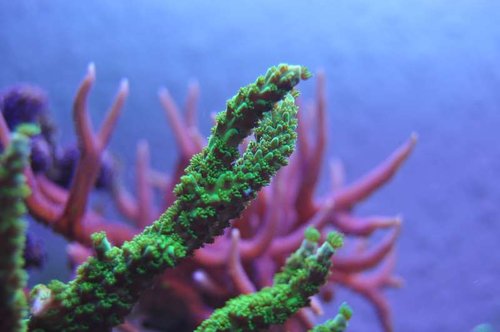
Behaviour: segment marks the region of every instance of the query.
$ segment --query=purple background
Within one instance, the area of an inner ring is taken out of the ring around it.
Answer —
[[[110,147],[118,154],[129,173],[133,170],[135,143],[145,137],[151,144],[153,164],[158,169],[171,169],[175,153],[172,136],[157,98],[157,89],[163,85],[169,88],[177,101],[183,101],[189,79],[198,78],[202,89],[200,108],[203,133],[208,133],[211,112],[223,109],[225,101],[241,86],[252,81],[268,67],[281,62],[304,64],[313,70],[323,68],[327,73],[329,108],[329,132],[328,157],[340,157],[345,163],[348,181],[355,179],[383,159],[415,130],[420,138],[416,150],[394,181],[357,209],[358,214],[404,214],[404,227],[399,243],[397,272],[407,280],[404,288],[387,292],[393,309],[396,331],[468,331],[477,323],[488,322],[500,330],[500,256],[498,252],[500,233],[500,146],[498,141],[500,122],[500,3],[496,0],[454,1],[411,0],[405,1],[185,1],[129,1],[0,0],[0,88],[22,81],[36,83],[48,91],[54,116],[59,125],[61,142],[73,141],[70,113],[72,98],[89,62],[94,61],[97,67],[97,81],[90,103],[94,122],[100,121],[122,77],[130,79],[131,93]],[[46,281],[51,278],[67,278],[63,241],[36,225],[32,227],[44,238],[52,253],[45,272],[34,274],[34,281]],[[338,299],[348,299],[354,306],[355,314],[350,331],[379,331],[372,308],[350,292],[339,292]],[[314,82],[301,84],[305,97],[313,97]]]

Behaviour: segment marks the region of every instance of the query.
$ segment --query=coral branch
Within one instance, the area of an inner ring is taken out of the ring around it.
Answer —
[[[376,271],[368,275],[355,274],[333,273],[330,277],[336,281],[343,284],[364,296],[366,298],[375,306],[382,326],[385,331],[392,332],[393,330],[390,309],[388,302],[381,292],[382,289],[389,286],[396,287],[401,286],[401,281],[392,275],[392,271],[394,267],[395,259],[394,254],[388,256],[388,257],[382,266]]]
[[[315,326],[310,332],[340,332],[344,331],[347,327],[348,323],[352,316],[352,309],[344,302],[339,309],[339,313],[332,319],[320,325]]]
[[[95,231],[110,229],[112,227],[117,229],[109,235],[113,243],[119,244],[132,237],[135,231],[124,225],[113,225],[94,213],[86,211],[87,200],[99,174],[103,153],[128,93],[128,84],[126,80],[122,81],[116,97],[107,115],[99,132],[94,135],[87,110],[87,98],[95,79],[95,65],[90,64],[87,73],[80,86],[75,98],[73,112],[80,151],[80,159],[77,164],[74,178],[69,192],[56,186],[46,179],[44,175],[35,175],[32,169],[28,166],[24,172],[32,194],[25,200],[31,215],[71,241],[76,241],[90,246],[90,235]],[[2,145],[7,145],[9,141],[9,129],[2,114],[0,118],[0,137]]]
[[[369,269],[379,264],[388,254],[393,248],[400,231],[400,226],[398,223],[397,226],[380,241],[375,248],[368,251],[364,251],[361,253],[356,253],[351,256],[339,256],[335,257],[334,262],[338,270],[345,272],[358,272]]]
[[[95,79],[95,68],[92,63],[89,67],[87,75],[84,79],[78,91],[75,99],[73,111],[76,133],[78,138],[80,154],[80,158],[77,164],[74,178],[66,205],[62,215],[53,227],[58,231],[70,239],[78,239],[82,242],[87,242],[88,238],[83,233],[82,218],[85,212],[89,195],[96,180],[101,166],[101,160],[103,151],[109,140],[113,128],[118,118],[128,92],[128,84],[126,80],[122,82],[117,95],[104,121],[99,133],[94,134],[88,114],[87,110],[87,101],[89,92]]]
[[[180,153],[183,158],[188,159],[193,155],[199,151],[193,143],[189,134],[185,129],[187,126],[181,118],[179,109],[177,105],[171,96],[167,89],[163,88],[159,92],[159,97],[168,119],[174,131],[175,137],[177,144],[180,148]]]
[[[228,272],[232,279],[238,291],[243,294],[247,294],[255,292],[255,287],[244,270],[244,269],[241,263],[239,248],[240,235],[238,229],[233,229],[231,232],[231,245],[229,253]]]
[[[394,227],[401,224],[401,217],[397,216],[398,217],[373,216],[364,218],[360,217],[356,217],[346,213],[338,213],[334,219],[333,223],[340,231],[346,235],[367,236],[371,235],[375,230],[385,228]]]
[[[273,286],[264,288],[253,294],[242,295],[227,302],[224,307],[215,310],[211,317],[202,323],[195,331],[255,331],[266,328],[273,324],[283,324],[288,317],[309,304],[309,297],[318,292],[321,285],[325,283],[331,266],[331,258],[336,249],[342,245],[342,239],[338,233],[333,233],[328,236],[328,241],[318,247],[317,243],[318,237],[314,238],[306,234],[306,238],[300,248],[289,257],[282,271],[275,276]]]
[[[26,211],[23,200],[29,193],[23,174],[24,167],[28,165],[29,151],[29,141],[26,130],[33,130],[33,128],[25,128],[19,126],[18,131],[14,133],[10,143],[0,158],[0,204],[2,208],[0,212],[0,315],[0,331],[22,332],[26,330],[26,324],[24,320],[27,313],[27,305],[24,292],[27,276],[23,268],[24,264],[23,253],[25,241],[25,223],[22,217]]]
[[[299,146],[299,153],[301,157],[302,167],[301,172],[302,174],[299,192],[295,203],[298,215],[299,222],[307,220],[310,216],[310,212],[314,210],[313,205],[313,198],[320,172],[319,171],[323,163],[324,152],[327,138],[325,117],[326,109],[326,102],[325,79],[323,71],[317,74],[317,92],[316,103],[313,108],[315,120],[317,124],[317,130],[313,132],[316,136],[313,143],[307,142],[308,136],[304,129],[299,141],[303,141]]]
[[[186,112],[185,116],[187,125],[189,129],[197,128],[197,107],[200,91],[199,85],[197,81],[192,81],[188,86],[188,92],[186,100]]]
[[[336,207],[339,210],[349,210],[357,203],[363,200],[373,193],[377,189],[392,178],[402,164],[408,157],[416,144],[417,138],[417,134],[412,134],[409,140],[400,147],[386,160],[376,168],[355,183],[341,189],[337,192],[334,195]]]
[[[149,178],[149,144],[145,141],[140,141],[137,147],[136,178],[137,196],[138,199],[137,204],[137,214],[135,219],[137,226],[141,229],[150,224],[155,216],[152,215],[153,210],[152,193],[150,189],[148,178]]]
[[[289,93],[300,80],[309,78],[310,74],[304,67],[282,65],[269,69],[265,76],[259,77],[255,83],[243,88],[228,102],[226,111],[219,114],[207,147],[199,154],[193,157],[176,189],[177,201],[154,223],[121,247],[113,247],[103,232],[94,234],[92,240],[96,255],[79,267],[77,277],[68,284],[53,281],[48,287],[36,286],[32,292],[34,302],[39,304],[30,319],[29,327],[41,331],[76,331],[105,330],[122,322],[142,291],[152,283],[154,277],[167,268],[172,267],[205,243],[209,243],[229,225],[229,220],[238,216],[247,204],[256,194],[287,161],[295,143],[296,111],[295,100]],[[254,128],[256,140],[249,145],[242,157],[236,148]],[[317,254],[322,257],[329,255],[327,248]],[[289,277],[287,272],[282,278]]]
[[[120,320],[141,291],[152,281],[153,275],[197,249],[194,257],[186,260],[176,267],[175,274],[168,270],[155,280],[154,292],[147,292],[121,329],[128,329],[135,325],[140,330],[152,323],[162,330],[174,322],[182,325],[183,331],[190,330],[216,308],[232,297],[273,284],[273,277],[288,255],[298,247],[308,226],[315,226],[324,234],[333,228],[348,234],[348,244],[373,242],[370,247],[346,252],[333,260],[337,265],[328,285],[329,290],[337,283],[354,289],[374,304],[387,331],[390,327],[389,308],[381,287],[398,285],[385,266],[390,261],[401,221],[399,217],[373,216],[361,217],[354,214],[354,208],[391,178],[412,150],[415,143],[415,135],[374,170],[352,184],[345,186],[343,165],[337,159],[330,164],[331,192],[321,197],[314,194],[320,176],[326,141],[326,94],[324,73],[318,73],[316,100],[305,105],[299,115],[297,151],[268,187],[257,195],[257,190],[268,183],[270,175],[287,161],[287,157],[293,148],[295,122],[293,100],[286,92],[301,78],[309,76],[301,67],[281,66],[272,70],[228,102],[226,112],[218,116],[207,149],[195,156],[185,174],[190,158],[206,144],[197,127],[196,118],[199,87],[190,83],[184,108],[180,109],[164,88],[159,95],[181,152],[171,175],[150,168],[147,142],[141,142],[137,149],[135,198],[122,186],[104,151],[128,92],[128,83],[123,79],[110,111],[97,133],[93,132],[86,104],[95,76],[95,68],[91,64],[75,98],[74,117],[80,152],[75,148],[65,149],[61,156],[51,134],[43,131],[51,128],[46,114],[47,102],[42,92],[32,87],[10,89],[0,97],[0,139],[2,147],[8,145],[11,131],[21,122],[38,123],[43,132],[32,140],[32,164],[24,172],[32,193],[26,200],[31,216],[73,241],[68,252],[76,266],[95,251],[99,259],[92,258],[80,268],[77,280],[67,285],[55,283],[34,292],[33,322],[40,318],[46,324],[52,316],[75,318],[73,314],[85,320],[91,310],[94,315],[90,319]],[[90,192],[94,188],[110,191],[119,211],[131,224],[117,223],[86,207]],[[302,331],[310,326],[322,309],[312,301],[311,308],[303,308],[282,327],[273,326],[272,331]],[[256,201],[234,222],[234,232],[228,230],[211,245],[200,247],[224,232],[228,220],[238,215],[254,196]],[[169,206],[173,206],[160,220],[122,248],[115,247],[132,238]],[[386,236],[372,241],[368,238],[378,229],[384,229]],[[97,303],[103,303],[106,308],[117,307],[118,315],[111,316],[112,309],[101,309]],[[54,168],[46,171],[44,160],[54,160]],[[107,237],[100,234],[91,241],[91,233],[105,230]],[[79,292],[84,302],[77,302],[72,296]],[[155,205],[157,192],[164,199]],[[47,155],[46,144],[54,155]],[[87,295],[90,288],[98,295]],[[384,282],[375,284],[382,274]],[[374,274],[366,273],[371,268],[378,272]],[[255,135],[249,135],[256,125]]]

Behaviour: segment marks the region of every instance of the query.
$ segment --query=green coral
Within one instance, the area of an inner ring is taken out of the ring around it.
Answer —
[[[281,272],[275,275],[273,286],[264,288],[256,293],[245,295],[229,300],[224,307],[214,311],[210,318],[206,320],[197,328],[197,332],[250,331],[255,331],[266,328],[273,324],[281,324],[301,308],[309,305],[309,297],[317,293],[322,285],[326,282],[331,266],[331,258],[337,248],[342,245],[342,236],[337,233],[331,233],[330,239],[318,247],[318,237],[310,236],[314,229],[307,229],[306,238],[302,243],[301,247],[288,258]]]
[[[352,310],[348,304],[343,303],[339,309],[339,312],[333,319],[329,320],[322,324],[316,326],[308,332],[344,332],[348,325],[348,321],[352,318]]]
[[[28,196],[29,192],[23,172],[24,168],[28,165],[28,161],[30,148],[28,135],[37,130],[29,126],[20,126],[17,131],[13,133],[10,143],[0,157],[0,253],[0,331],[26,331],[26,324],[24,320],[27,313],[27,307],[26,298],[23,290],[26,285],[27,274],[23,269],[24,262],[23,255],[25,240],[25,223],[22,218],[26,211],[23,199]]]
[[[310,78],[310,73],[303,67],[283,64],[269,69],[265,76],[259,77],[256,82],[241,89],[227,104],[226,110],[219,114],[207,147],[193,158],[175,189],[177,200],[157,221],[120,248],[111,246],[102,232],[93,236],[94,247],[97,254],[79,267],[76,279],[66,284],[54,281],[47,286],[36,286],[32,292],[32,315],[28,327],[33,331],[106,331],[120,323],[136,302],[141,292],[152,284],[153,278],[167,268],[175,266],[180,259],[192,254],[194,250],[211,241],[228,226],[231,219],[238,217],[248,203],[256,194],[287,161],[295,145],[297,123],[294,86],[302,79]],[[241,156],[237,147],[244,138],[250,135],[253,129],[255,138]],[[313,268],[324,272],[325,268],[311,263]],[[314,287],[307,291],[312,292]]]

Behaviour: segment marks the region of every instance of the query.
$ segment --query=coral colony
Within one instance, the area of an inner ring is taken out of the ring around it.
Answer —
[[[242,88],[227,103],[226,110],[217,115],[210,137],[206,142],[196,126],[197,85],[190,86],[184,117],[165,88],[158,95],[173,129],[180,153],[174,174],[169,176],[150,168],[148,143],[138,143],[135,197],[124,188],[110,158],[106,155],[106,148],[128,93],[128,83],[124,80],[99,131],[93,129],[87,111],[87,99],[95,78],[95,67],[91,65],[76,94],[73,113],[78,145],[63,148],[57,145],[43,92],[29,86],[18,86],[4,92],[0,101],[0,141],[3,148],[0,167],[0,331],[250,331],[268,329],[275,331],[344,331],[352,314],[348,305],[342,304],[336,316],[320,325],[314,325],[317,316],[323,312],[322,303],[332,300],[334,286],[343,285],[366,297],[375,306],[385,331],[392,331],[389,306],[382,292],[384,287],[400,285],[393,273],[394,247],[400,228],[400,218],[353,216],[352,209],[389,180],[409,155],[416,141],[414,135],[378,167],[353,184],[345,185],[340,162],[331,163],[332,190],[322,198],[315,195],[327,139],[325,125],[326,108],[324,75],[318,73],[316,102],[298,113],[296,84],[311,76],[307,68],[282,64],[271,68],[254,83]],[[40,265],[40,249],[24,232],[24,210],[35,220],[44,224],[71,242],[68,248],[70,259],[77,268],[75,278],[67,283],[53,281],[47,285],[36,285],[27,296],[25,267]],[[119,211],[129,223],[115,222],[87,207],[90,194],[99,188],[110,193]],[[371,246],[364,245],[372,233],[385,228],[386,236]],[[335,231],[345,233],[346,247],[340,255],[331,257],[343,244],[345,238]],[[154,206],[156,191],[161,192],[162,206]]]

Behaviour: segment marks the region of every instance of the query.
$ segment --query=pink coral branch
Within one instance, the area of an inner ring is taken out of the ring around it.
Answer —
[[[302,143],[299,146],[304,157],[300,188],[296,202],[296,208],[299,218],[299,222],[307,220],[310,216],[314,208],[313,198],[323,161],[326,141],[326,124],[325,120],[326,106],[325,78],[324,73],[320,71],[317,75],[317,88],[316,103],[313,108],[316,125],[314,144],[310,144],[306,143],[307,137],[306,133],[302,132],[302,137],[298,140]]]
[[[398,216],[394,217],[377,216],[365,217],[357,217],[347,213],[337,213],[334,218],[333,223],[337,228],[340,231],[346,235],[367,236],[371,235],[375,230],[380,229],[392,227],[397,225],[401,223],[401,217]]]
[[[273,256],[283,255],[293,250],[298,247],[303,239],[305,229],[310,226],[316,228],[321,229],[330,218],[335,206],[332,201],[327,202],[318,209],[313,217],[304,225],[296,229],[291,233],[285,236],[280,237],[273,242],[270,249]]]
[[[150,157],[149,152],[149,144],[143,140],[139,142],[137,148],[136,173],[137,203],[138,208],[137,212],[136,221],[137,226],[142,229],[151,223],[153,219],[153,199],[150,185],[149,184],[149,161]]]
[[[31,193],[26,200],[26,204],[30,212],[36,219],[49,226],[55,229],[54,226],[62,212],[62,206],[54,204],[51,200],[46,197],[40,189],[32,170],[29,167],[25,169],[24,173],[26,177],[27,183],[30,188]]]
[[[330,175],[331,181],[331,190],[336,191],[343,187],[345,182],[345,172],[343,164],[339,159],[334,159],[330,161],[329,166]]]
[[[268,210],[268,214],[264,218],[264,225],[261,225],[261,228],[256,235],[247,240],[243,239],[240,240],[240,252],[242,257],[245,261],[253,259],[263,254],[268,248],[271,244],[275,235],[276,227],[278,222],[279,216],[278,217],[279,211],[278,209]]]
[[[124,105],[126,99],[129,93],[129,84],[127,79],[123,79],[120,83],[118,93],[111,108],[107,114],[99,131],[95,140],[100,144],[101,152],[107,146],[110,140],[111,136]]]
[[[80,86],[76,95],[73,109],[75,125],[81,156],[76,168],[75,177],[69,193],[52,184],[43,176],[35,177],[31,169],[27,168],[25,172],[28,184],[31,190],[31,194],[26,200],[30,213],[38,220],[47,225],[70,240],[75,240],[82,243],[89,244],[91,234],[96,231],[104,229],[113,232],[109,237],[118,243],[131,238],[135,232],[126,226],[107,225],[107,221],[93,212],[86,212],[86,208],[88,197],[99,172],[101,156],[105,146],[109,140],[113,128],[128,93],[128,85],[126,81],[122,81],[119,91],[98,135],[94,136],[86,106],[89,92],[95,80],[95,66],[90,63],[87,73]],[[0,122],[0,138],[4,143],[8,142],[9,131],[2,116]]]
[[[170,177],[166,174],[164,174],[161,172],[150,168],[149,173],[149,178],[150,182],[153,187],[162,191],[165,191],[169,186],[171,182],[171,181]]]
[[[190,136],[186,130],[187,124],[181,119],[179,109],[177,105],[166,88],[159,89],[159,95],[160,101],[166,114],[170,124],[174,132],[175,138],[180,149],[180,153],[183,159],[189,159],[193,155],[198,152],[198,150],[192,141]]]
[[[197,81],[192,81],[188,86],[188,91],[185,104],[185,116],[187,128],[193,142],[197,149],[197,152],[201,150],[206,144],[206,140],[203,135],[199,132],[198,127],[197,119],[198,115],[198,106],[197,108],[200,92],[199,85]]]
[[[197,263],[203,266],[219,266],[223,265],[226,259],[224,255],[222,250],[213,249],[208,246],[207,247],[201,248],[194,253],[193,258]]]
[[[314,314],[311,310],[310,308],[301,308],[293,318],[298,319],[302,326],[302,331],[304,328],[308,330],[313,328],[315,325],[315,318]]]
[[[192,81],[188,86],[188,92],[186,100],[186,111],[185,113],[186,123],[189,128],[197,128],[197,115],[198,111],[197,106],[200,92],[199,85],[197,81]]]
[[[317,315],[323,315],[324,313],[324,311],[321,303],[317,296],[312,296],[310,300],[310,306],[312,311]]]
[[[222,286],[217,284],[216,281],[207,274],[206,271],[200,270],[196,270],[193,274],[193,279],[195,283],[200,289],[209,294],[213,296],[221,297],[229,296],[228,289]]]
[[[27,205],[31,213],[37,215],[46,221],[51,220],[55,220],[60,213],[60,209],[49,200],[45,198],[43,194],[39,189],[35,178],[31,168],[27,167],[24,171],[26,178],[27,185],[30,187],[30,195],[26,198]],[[10,142],[10,132],[2,112],[0,112],[0,139],[3,146],[7,146]]]
[[[128,85],[126,81],[122,81],[119,91],[104,122],[99,134],[94,134],[91,125],[87,110],[87,100],[90,89],[95,79],[95,67],[91,63],[87,74],[78,90],[74,103],[73,111],[75,124],[75,128],[79,144],[80,154],[80,158],[77,164],[73,182],[71,186],[68,200],[66,204],[62,215],[54,225],[55,229],[70,239],[77,239],[82,242],[89,242],[88,234],[84,234],[82,222],[82,218],[86,210],[88,198],[99,173],[101,162],[102,154],[121,110],[128,92]]]
[[[40,191],[46,199],[50,200],[53,204],[64,205],[68,198],[68,192],[48,179],[45,175],[39,174],[35,176],[38,187]]]
[[[69,257],[70,262],[73,267],[76,267],[85,262],[93,253],[91,249],[80,244],[76,242],[71,242],[73,243],[68,244],[66,248],[66,251]]]
[[[185,121],[180,115],[179,108],[166,88],[161,88],[158,93],[159,98],[174,134],[177,144],[179,148],[180,158],[177,163],[175,173],[165,191],[165,206],[172,204],[175,198],[172,192],[175,185],[179,179],[190,158],[195,154],[199,152],[205,143],[205,141],[194,125],[196,122],[196,106],[199,92],[198,91],[197,85],[192,85],[189,89],[186,104]]]
[[[383,265],[376,271],[368,275],[358,274],[333,273],[331,277],[333,281],[341,283],[367,298],[375,306],[380,322],[385,332],[392,332],[393,330],[390,308],[389,303],[382,293],[382,289],[388,286],[397,287],[401,284],[399,280],[392,275],[395,263],[395,254],[390,254]]]
[[[69,193],[65,190],[51,182],[44,175],[37,175],[29,185],[32,190],[32,194],[27,200],[31,213],[39,220],[51,227],[56,223],[61,213],[61,207],[65,206],[68,199]],[[89,238],[94,231],[107,230],[109,239],[113,244],[120,244],[132,237],[138,231],[125,224],[108,221],[93,211],[86,211],[82,219],[82,223],[81,238]],[[31,170],[27,169],[26,172],[32,174]],[[83,241],[79,242],[86,244],[89,242]]]
[[[372,194],[376,190],[392,178],[402,164],[408,157],[416,144],[417,138],[417,134],[412,134],[409,140],[401,146],[387,159],[381,164],[362,178],[354,183],[340,190],[334,194],[337,210],[349,210],[357,203],[362,201]]]
[[[161,281],[161,285],[165,288],[170,290],[176,294],[177,294],[179,298],[183,299],[185,303],[189,308],[190,313],[193,317],[198,323],[205,319],[209,316],[210,312],[204,304],[199,293],[198,293],[191,286],[187,280],[182,280],[181,278],[168,275],[164,275]]]
[[[80,85],[73,104],[73,115],[75,130],[78,140],[80,149],[85,149],[89,151],[95,150],[95,141],[93,138],[93,131],[91,122],[87,110],[87,101],[90,90],[95,81],[96,73],[95,66],[92,62],[88,67],[86,75]]]
[[[246,273],[241,263],[239,248],[240,235],[238,229],[232,229],[231,234],[231,245],[229,253],[228,266],[228,273],[237,289],[241,294],[247,294],[252,293],[256,291],[256,287],[255,287]]]
[[[274,198],[272,202],[266,199],[269,195],[264,194],[259,196],[260,200],[255,203],[261,203],[266,205],[260,218],[264,221],[261,224],[254,226],[257,230],[255,234],[249,239],[242,239],[239,246],[241,255],[244,261],[248,261],[252,260],[264,254],[272,243],[275,236],[278,224],[282,219],[283,212],[282,201],[284,187],[279,185],[283,174],[279,174],[275,177],[275,181],[271,189]],[[257,219],[259,215],[253,213],[252,217]],[[251,220],[247,220],[246,224],[250,224]]]
[[[135,221],[138,214],[138,206],[136,201],[134,197],[124,188],[122,184],[117,182],[113,184],[112,189],[112,193],[113,199],[119,212],[128,220]]]
[[[352,273],[369,269],[379,264],[384,258],[393,248],[394,246],[400,231],[400,226],[398,223],[394,228],[392,232],[388,233],[376,246],[370,250],[348,256],[335,256],[333,259],[334,265],[337,271]]]

